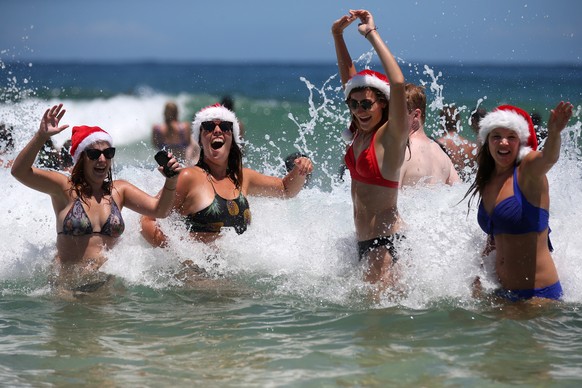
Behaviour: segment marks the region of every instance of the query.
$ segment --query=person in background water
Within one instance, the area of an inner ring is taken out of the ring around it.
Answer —
[[[495,261],[495,272],[502,287],[497,294],[512,301],[534,298],[561,299],[562,291],[557,271],[551,255],[552,248],[549,238],[549,210],[550,204],[549,187],[546,174],[558,160],[561,146],[561,134],[572,115],[571,103],[560,102],[552,111],[548,125],[548,136],[544,150],[537,151],[537,138],[532,121],[528,113],[519,108],[509,105],[502,105],[486,115],[480,122],[479,138],[482,143],[478,155],[478,168],[475,180],[464,197],[470,196],[468,207],[474,197],[479,195],[478,224],[488,236],[484,257],[492,254]],[[478,292],[481,284],[477,278],[475,285]]]
[[[446,131],[446,135],[436,140],[444,147],[451,159],[455,168],[462,180],[467,181],[471,177],[475,167],[477,148],[477,144],[470,141],[459,134],[460,126],[460,116],[456,107],[453,105],[443,107],[439,114],[441,124]]]
[[[232,97],[227,95],[228,96],[224,96],[220,102],[220,104],[229,110],[236,113],[234,105],[234,101]],[[245,127],[241,121],[237,118],[239,120],[240,138],[242,142],[243,143],[244,143],[245,137]]]
[[[479,124],[481,120],[487,113],[486,109],[482,107],[476,107],[471,111],[470,118],[470,126],[474,133],[477,138],[478,136],[479,128]]]
[[[243,168],[242,159],[239,123],[234,113],[220,104],[216,104],[202,109],[196,114],[192,125],[193,137],[201,148],[200,159],[197,165],[183,169],[178,178],[176,200],[172,209],[181,216],[193,240],[210,243],[217,239],[224,228],[232,228],[239,234],[245,233],[251,220],[251,213],[247,196],[266,196],[284,198],[294,197],[299,193],[313,168],[311,161],[305,157],[299,157],[294,160],[294,168],[283,178],[267,176],[248,168]],[[146,215],[141,217],[142,235],[152,246],[163,247],[167,245],[167,238],[154,217]]]
[[[194,152],[191,147],[191,131],[189,123],[179,122],[179,114],[177,105],[173,102],[166,102],[164,109],[164,123],[153,125],[152,132],[152,140],[155,147],[158,151],[164,149],[172,152],[175,157],[186,164],[188,164],[194,156]]]
[[[371,13],[365,10],[350,10],[348,14],[335,21],[332,26],[332,34],[334,39],[339,72],[344,90],[347,104],[352,116],[353,139],[345,156],[345,162],[351,174],[353,211],[360,261],[366,264],[365,280],[375,286],[377,295],[387,289],[399,291],[398,276],[399,268],[397,246],[399,240],[403,238],[402,230],[404,223],[399,214],[397,204],[399,189],[400,170],[404,161],[409,131],[407,106],[404,76],[397,62],[379,34]],[[386,75],[370,70],[357,72],[343,37],[344,30],[355,20],[360,21],[357,28],[359,33],[370,42],[381,62]]]
[[[418,184],[447,184],[451,185],[460,181],[460,179],[450,159],[438,143],[428,137],[424,130],[424,125],[426,118],[426,96],[424,88],[407,82],[406,87],[407,104],[409,115],[408,114],[409,132],[409,143],[403,165],[400,171],[400,183],[401,187],[408,186],[414,186]]]
[[[14,128],[8,127],[4,123],[0,123],[0,167],[7,168],[11,168],[13,161],[10,157],[10,155],[14,149],[14,141],[12,132]]]
[[[530,114],[532,121],[533,125],[537,135],[538,143],[542,149],[541,144],[546,139],[547,135],[547,129],[542,126],[542,118],[540,114],[535,111],[530,112]]]
[[[50,195],[56,219],[57,238],[55,264],[55,273],[51,277],[51,285],[62,292],[83,293],[96,291],[109,282],[112,278],[98,270],[106,261],[105,252],[116,244],[125,228],[121,212],[125,206],[139,213],[155,217],[167,217],[173,204],[177,178],[166,178],[160,197],[152,197],[126,181],[120,180],[113,181],[111,168],[115,150],[111,136],[100,127],[78,126],[73,127],[70,150],[75,164],[69,177],[56,171],[34,168],[33,164],[40,150],[50,138],[66,129],[69,125],[59,125],[66,111],[60,103],[45,111],[38,130],[31,140],[18,155],[14,161],[11,172],[18,181],[33,189]],[[175,171],[179,171],[179,165],[172,156],[167,166]]]

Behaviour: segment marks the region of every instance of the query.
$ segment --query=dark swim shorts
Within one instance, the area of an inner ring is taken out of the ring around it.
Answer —
[[[361,261],[365,254],[377,248],[381,247],[386,246],[389,252],[392,257],[395,263],[398,259],[398,253],[396,248],[394,245],[398,242],[405,239],[405,236],[397,233],[389,236],[382,236],[374,238],[369,240],[363,241],[358,241],[358,246],[359,260]]]

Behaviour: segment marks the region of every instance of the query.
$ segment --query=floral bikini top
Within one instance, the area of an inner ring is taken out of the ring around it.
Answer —
[[[62,232],[57,233],[59,234],[77,236],[89,235],[94,233],[114,237],[119,237],[124,232],[125,226],[121,213],[115,201],[111,197],[111,212],[107,220],[101,227],[100,231],[94,231],[90,220],[86,212],[83,207],[81,200],[78,197],[64,219]]]

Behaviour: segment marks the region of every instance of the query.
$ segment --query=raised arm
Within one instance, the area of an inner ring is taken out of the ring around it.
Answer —
[[[530,152],[523,160],[524,167],[523,172],[529,176],[540,176],[545,175],[558,160],[561,146],[561,133],[566,126],[572,115],[573,107],[571,103],[561,101],[551,112],[548,124],[548,135],[543,149],[539,152]]]
[[[57,172],[44,170],[32,167],[35,160],[39,152],[49,138],[69,127],[68,125],[59,125],[60,121],[67,110],[62,109],[63,104],[59,104],[45,111],[38,130],[33,137],[16,158],[12,166],[11,173],[18,181],[31,188],[52,195],[63,191],[64,186],[69,178]]]
[[[357,72],[350,55],[344,40],[343,31],[357,18],[351,13],[348,15],[344,15],[333,23],[332,28],[332,35],[334,39],[339,73],[341,78],[342,86],[346,84],[349,79]]]
[[[403,141],[408,137],[409,128],[407,118],[408,113],[406,101],[405,84],[405,80],[402,72],[396,60],[385,43],[381,38],[371,13],[365,10],[354,10],[350,13],[360,19],[358,30],[372,45],[378,55],[390,84],[389,119],[392,135]]]
[[[300,157],[295,160],[295,165],[291,171],[283,178],[268,176],[261,174],[256,171],[249,169],[245,169],[244,173],[244,177],[247,193],[251,195],[284,198],[290,198],[295,196],[300,192],[304,185],[308,175],[313,171],[313,166],[311,160],[306,157]]]

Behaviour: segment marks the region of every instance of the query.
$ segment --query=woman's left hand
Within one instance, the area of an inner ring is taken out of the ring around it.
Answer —
[[[313,165],[311,160],[307,157],[300,157],[296,159],[295,158],[294,164],[295,162],[295,168],[299,169],[299,174],[303,176],[305,176],[311,174],[313,170]]]
[[[572,115],[573,107],[571,103],[561,101],[551,112],[550,117],[548,123],[548,132],[550,133],[554,132],[559,133],[565,128]]]

